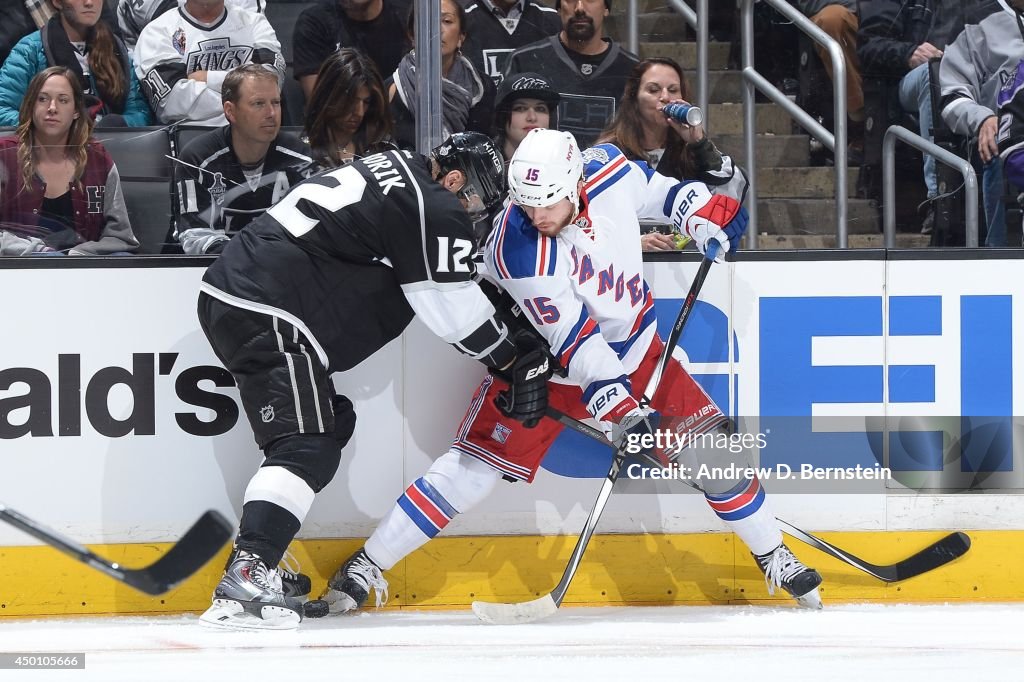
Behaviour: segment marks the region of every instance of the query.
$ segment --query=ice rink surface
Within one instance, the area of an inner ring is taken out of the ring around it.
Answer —
[[[0,680],[109,680],[199,682],[241,679],[362,681],[411,680],[613,680],[617,681],[747,679],[769,682],[856,680],[860,682],[909,681],[983,682],[1024,679],[1024,605],[838,605],[816,612],[774,606],[566,608],[548,620],[526,625],[489,627],[467,611],[378,611],[306,621],[293,632],[231,631],[198,626],[195,616],[0,619],[0,652],[86,652],[86,670],[0,672]]]

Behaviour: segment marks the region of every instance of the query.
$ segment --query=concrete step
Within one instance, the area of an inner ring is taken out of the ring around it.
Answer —
[[[758,235],[835,235],[835,216],[834,201],[825,199],[789,198],[774,199],[766,198],[758,198]],[[854,199],[848,201],[848,234],[877,234],[880,229],[880,219],[878,210],[872,201],[861,199]]]
[[[731,135],[741,135],[744,129],[743,122],[743,109],[741,103],[719,103],[710,105],[710,111],[708,117],[712,136]],[[756,133],[771,133],[777,135],[790,135],[792,131],[792,122],[788,114],[780,107],[773,103],[756,104]]]
[[[673,59],[685,68],[695,68],[697,63],[696,42],[658,42],[644,38],[639,46],[639,50],[641,58],[664,57]],[[709,70],[723,70],[728,67],[729,43],[711,42],[708,49],[709,65]]]
[[[687,33],[688,25],[680,14],[673,12],[656,12],[642,13],[638,15],[638,26],[639,36],[641,40],[656,42],[677,42],[687,39]],[[627,38],[628,24],[626,16],[613,14],[605,19],[604,26],[604,33],[616,41],[625,42]]]
[[[739,71],[710,70],[709,75],[709,84],[710,88],[709,99],[710,103],[742,102],[742,76]],[[686,70],[684,73],[694,98],[696,98],[697,75],[695,70]]]
[[[759,198],[804,198],[835,199],[835,169],[831,167],[769,167],[758,161],[757,190]],[[860,168],[850,166],[847,171],[847,196],[853,198],[856,193],[856,184]]]
[[[756,135],[756,158],[758,167],[795,167],[806,166],[809,162],[809,137],[805,135],[765,135]],[[744,140],[742,134],[718,134],[712,130],[712,140],[722,152],[731,155],[736,163],[745,164],[745,154]]]
[[[834,235],[771,235],[759,237],[758,250],[779,249],[830,249],[836,247],[836,239]],[[879,249],[884,248],[884,236],[880,234],[848,234],[848,243],[850,248],[872,248]],[[909,233],[896,233],[896,248],[925,248],[930,246],[931,235],[925,235]]]

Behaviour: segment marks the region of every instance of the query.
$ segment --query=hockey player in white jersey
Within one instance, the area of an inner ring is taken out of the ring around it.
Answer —
[[[142,29],[134,54],[137,76],[160,123],[186,122],[198,125],[226,126],[221,99],[221,87],[226,74],[232,69],[251,63],[261,64],[277,73],[280,82],[284,77],[285,63],[276,34],[264,15],[218,0],[187,0],[183,4],[160,15]]]
[[[550,379],[549,404],[572,417],[596,419],[612,441],[653,432],[654,422],[683,436],[727,428],[727,417],[675,359],[668,363],[652,403],[658,418],[640,407],[637,398],[655,370],[663,345],[657,333],[653,299],[643,276],[638,217],[660,216],[691,237],[703,253],[711,239],[721,243],[720,254],[736,248],[746,227],[746,211],[730,196],[712,194],[702,182],[680,182],[653,172],[646,164],[627,160],[616,146],[601,144],[581,154],[571,133],[539,129],[529,132],[509,164],[510,202],[497,218],[484,250],[484,266],[546,343],[565,376]],[[374,587],[379,605],[388,588],[382,573],[441,531],[455,515],[466,511],[486,497],[501,478],[532,481],[541,462],[563,425],[548,418],[521,423],[504,415],[500,406],[507,383],[490,375],[481,383],[447,453],[410,485],[365,544],[333,575],[324,598],[334,613],[361,607]],[[736,481],[702,481],[708,504],[750,548],[765,575],[769,593],[781,587],[804,606],[820,607],[818,572],[804,566],[788,549],[758,479]],[[697,460],[714,456],[706,451],[683,454]],[[663,462],[668,453],[644,453]]]

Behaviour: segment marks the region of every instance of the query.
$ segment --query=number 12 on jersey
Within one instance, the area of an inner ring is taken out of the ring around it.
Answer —
[[[462,272],[470,272],[470,267],[467,259],[472,249],[472,242],[466,239],[456,238],[450,241],[448,236],[438,236],[437,273]]]
[[[557,322],[560,318],[560,314],[556,306],[550,303],[550,298],[546,297],[538,297],[533,299],[525,299],[524,302],[525,307],[529,312],[535,321],[537,325],[550,324]]]

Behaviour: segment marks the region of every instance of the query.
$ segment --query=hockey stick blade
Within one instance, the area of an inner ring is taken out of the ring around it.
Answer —
[[[890,565],[876,565],[859,558],[778,518],[778,520],[784,531],[803,542],[884,582],[891,583],[902,581],[939,568],[962,556],[969,550],[971,543],[969,536],[962,532],[954,532],[907,558]]]
[[[557,612],[559,607],[550,593],[532,601],[517,603],[495,603],[476,601],[472,602],[472,609],[475,615],[483,622],[497,625],[522,624],[536,621],[550,616]]]
[[[0,504],[0,519],[73,558],[137,590],[150,595],[158,595],[167,592],[192,575],[213,558],[232,536],[235,528],[218,512],[213,510],[206,511],[171,548],[167,553],[149,566],[137,569],[128,569],[97,555],[90,550],[10,508]]]

